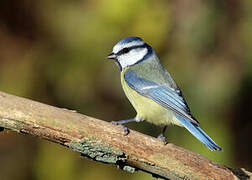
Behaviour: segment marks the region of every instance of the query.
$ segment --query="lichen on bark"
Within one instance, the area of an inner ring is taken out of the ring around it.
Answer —
[[[104,142],[95,138],[83,138],[81,141],[77,142],[72,141],[70,144],[70,148],[74,150],[75,151],[79,152],[84,156],[91,158],[94,160],[106,163],[112,163],[116,164],[118,160],[122,161],[127,158],[126,157],[125,154],[119,149],[115,148],[110,146]]]

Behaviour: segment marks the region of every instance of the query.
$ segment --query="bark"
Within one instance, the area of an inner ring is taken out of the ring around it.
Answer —
[[[131,172],[139,169],[158,177],[166,179],[237,179],[241,178],[246,179],[251,179],[251,173],[240,168],[236,169],[232,169],[216,163],[198,154],[189,151],[180,147],[170,144],[164,145],[160,140],[131,130],[129,134],[125,137],[121,127],[117,126],[105,121],[86,116],[70,110],[55,107],[19,97],[0,92],[0,127],[15,131],[19,133],[23,133],[43,138],[68,147],[75,151],[79,152],[84,156],[100,162],[116,164],[124,170]]]

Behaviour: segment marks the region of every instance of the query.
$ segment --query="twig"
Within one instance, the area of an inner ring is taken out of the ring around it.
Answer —
[[[17,132],[32,135],[49,140],[68,147],[75,151],[79,152],[84,156],[100,162],[116,164],[123,169],[132,172],[139,169],[152,174],[154,176],[166,179],[238,179],[238,177],[247,179],[251,178],[251,173],[241,169],[232,170],[216,163],[200,155],[171,144],[164,145],[162,142],[154,138],[131,130],[130,134],[126,136],[123,135],[123,131],[120,127],[107,122],[83,115],[76,112],[51,106],[23,98],[0,92],[0,126]]]

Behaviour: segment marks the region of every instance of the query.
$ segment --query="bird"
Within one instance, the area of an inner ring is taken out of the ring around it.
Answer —
[[[152,47],[149,45],[139,37],[128,37],[121,40],[115,44],[112,51],[107,58],[114,60],[115,64],[119,67],[121,76],[121,84],[126,96],[136,111],[136,116],[131,119],[116,121],[112,121],[113,124],[120,125],[123,127],[125,136],[129,133],[128,128],[123,124],[135,121],[136,122],[146,121],[155,125],[164,127],[158,138],[159,139],[166,142],[164,134],[168,125],[175,125],[186,128],[187,130],[208,148],[213,151],[222,151],[222,148],[218,145],[200,128],[199,123],[194,117],[191,112],[180,89],[168,71],[164,68]]]

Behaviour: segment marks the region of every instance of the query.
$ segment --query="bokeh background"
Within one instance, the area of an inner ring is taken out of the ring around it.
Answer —
[[[201,123],[202,128],[223,148],[224,152],[211,152],[184,129],[177,127],[169,127],[166,133],[168,141],[203,155],[219,163],[232,167],[244,167],[251,171],[252,167],[251,144],[252,114],[252,0],[209,1],[197,0],[192,1],[182,0],[171,1],[131,0],[78,0],[74,1],[60,0],[0,0],[0,90],[5,92],[35,100],[55,106],[76,110],[87,115],[108,121],[131,118],[135,115],[135,111],[125,97],[120,84],[119,70],[112,61],[106,59],[113,46],[118,40],[130,36],[140,36],[153,47],[164,65],[169,70],[182,90],[194,115]],[[80,157],[80,155],[66,148],[38,138],[18,134],[8,131],[0,132],[0,176],[2,180],[52,180],[59,179],[63,180],[76,179],[154,179],[148,174],[140,172],[132,174],[118,170],[115,166],[94,162]],[[145,123],[131,123],[128,127],[156,137],[162,129]]]

